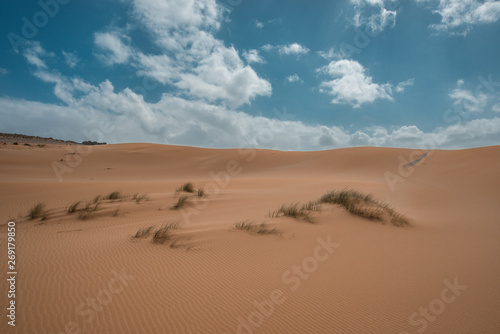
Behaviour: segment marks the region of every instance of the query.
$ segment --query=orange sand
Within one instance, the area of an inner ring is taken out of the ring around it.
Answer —
[[[404,163],[418,158],[423,151],[383,148],[354,148],[317,152],[284,152],[265,150],[220,150],[145,144],[123,144],[91,147],[52,145],[41,147],[0,145],[0,222],[2,278],[0,333],[382,333],[500,333],[500,241],[500,146],[454,151],[433,151],[415,166],[403,167]],[[312,224],[287,217],[269,218],[267,214],[284,203],[303,202],[316,199],[327,191],[346,187],[369,193],[410,217],[413,227],[401,228],[356,217],[336,206],[322,205],[322,212],[312,212],[318,223]],[[10,219],[17,223],[16,327],[7,325],[7,223]],[[99,194],[104,195],[116,190],[126,195],[147,194],[149,199],[138,203],[130,198],[103,202],[90,220],[78,220],[78,213],[66,214],[69,205],[77,201],[89,201]],[[150,239],[130,239],[139,229],[152,225],[158,227],[179,220],[184,226],[175,232],[178,243],[175,247],[153,244]],[[175,189],[187,181],[193,182],[196,188],[206,187],[208,197],[191,203],[183,210],[171,210],[176,201]],[[248,219],[279,229],[282,235],[255,235],[233,229],[235,222]],[[29,209],[39,201],[46,202],[47,220],[26,219]],[[53,162],[65,168],[60,183],[52,166]]]

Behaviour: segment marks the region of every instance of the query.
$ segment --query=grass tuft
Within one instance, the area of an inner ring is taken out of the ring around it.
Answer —
[[[316,221],[311,217],[309,212],[313,209],[316,211],[319,210],[318,206],[315,204],[311,204],[312,202],[307,203],[299,207],[299,202],[291,204],[282,204],[281,207],[274,211],[269,213],[269,217],[278,217],[283,216],[292,217],[298,220],[303,220],[310,223],[315,223]]]
[[[45,204],[41,202],[40,202],[35,205],[29,210],[28,217],[32,220],[42,216],[43,219]]]
[[[100,194],[96,196],[95,196],[92,201],[94,204],[100,201],[101,200],[101,196]]]
[[[150,234],[154,226],[148,226],[150,227],[143,228],[138,230],[134,236],[133,238],[137,239],[138,238],[147,238]]]
[[[141,204],[139,203],[143,200],[147,200],[145,201],[149,200],[148,196],[146,194],[140,195],[134,194],[135,197],[132,198],[136,201],[137,204]]]
[[[176,188],[176,193],[183,192],[194,193],[196,192],[194,187],[193,183],[189,182],[187,182],[177,189]]]
[[[203,189],[198,189],[197,194],[198,197],[202,198],[206,196],[205,190]]]
[[[121,198],[121,193],[118,191],[114,191],[110,193],[105,197],[105,199],[110,200],[116,200]]]
[[[272,229],[268,228],[268,226],[264,221],[260,224],[256,225],[254,221],[245,220],[243,221],[238,222],[234,225],[234,229],[246,231],[252,234],[266,235],[267,234],[281,234],[278,229],[274,228]]]
[[[172,222],[174,223],[167,224],[162,227],[156,231],[155,231],[153,235],[152,242],[158,244],[163,244],[168,241],[171,241],[173,236],[172,230],[180,228],[179,227],[179,222]]]
[[[81,201],[76,201],[78,202],[75,202],[69,206],[68,211],[67,209],[68,214],[71,214],[77,211],[78,209],[79,204],[80,206]]]
[[[189,202],[189,198],[186,196],[179,196],[177,203],[171,208],[177,210],[183,207]]]

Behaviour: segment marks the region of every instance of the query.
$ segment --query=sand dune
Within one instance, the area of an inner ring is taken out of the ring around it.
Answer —
[[[421,333],[500,333],[500,270],[498,237],[500,232],[500,146],[454,151],[430,151],[422,160],[409,165],[427,151],[384,148],[354,148],[317,152],[283,152],[267,150],[207,149],[147,144],[124,144],[89,147],[49,144],[43,147],[6,144],[0,146],[0,179],[2,272],[8,272],[6,260],[7,221],[17,222],[17,262],[16,327],[9,326],[3,314],[0,333]],[[267,215],[284,204],[316,200],[328,190],[355,189],[386,203],[409,218],[413,227],[401,228],[351,215],[339,206],[323,204],[320,211],[310,211],[314,224],[288,217],[271,218]],[[132,238],[139,229],[154,226],[152,232],[176,220],[182,225],[165,244],[153,244],[152,237]],[[280,233],[262,235],[234,229],[235,223],[245,220],[263,223]],[[190,193],[176,194],[176,189],[188,181],[207,192],[201,199]],[[37,202],[45,203],[46,219],[25,217]],[[191,201],[178,211],[171,208],[183,194]],[[88,219],[83,219],[84,207],[98,195],[102,198],[89,206]],[[121,197],[115,201],[104,198],[113,191],[120,191]],[[69,205],[81,201],[74,214],[67,213]],[[4,294],[1,303],[5,313],[8,301]],[[2,279],[2,291],[9,290]]]

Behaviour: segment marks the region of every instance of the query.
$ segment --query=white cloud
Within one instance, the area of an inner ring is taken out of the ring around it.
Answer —
[[[414,85],[415,80],[412,78],[413,79],[409,79],[403,82],[398,83],[395,88],[395,90],[397,93],[401,93],[404,92],[405,88],[410,86]]]
[[[8,70],[4,68],[0,67],[0,75],[5,75],[9,73],[9,70]]]
[[[374,83],[372,77],[365,74],[366,70],[361,64],[356,61],[344,59],[345,60],[333,61],[320,70],[335,78],[330,81],[326,81],[321,84],[322,91],[334,96],[332,103],[337,104],[350,104],[354,107],[357,108],[366,103],[371,103],[378,99],[384,99],[392,101],[392,90],[393,86],[389,83],[385,84],[380,84]]]
[[[215,1],[211,0],[188,0],[184,1],[168,0],[163,1],[149,0],[134,0],[133,9],[136,16],[147,28],[156,44],[162,49],[162,55],[144,54],[136,51],[134,66],[138,68],[138,75],[146,75],[163,84],[168,84],[175,87],[182,93],[186,94],[192,98],[205,100],[214,103],[222,103],[232,108],[248,103],[257,96],[269,96],[272,91],[270,83],[259,77],[251,67],[243,63],[234,47],[226,47],[223,42],[217,39],[214,34],[220,27],[220,23],[227,10]],[[249,63],[263,61],[256,50],[251,50],[243,55]]]
[[[466,111],[472,113],[480,113],[484,111],[487,105],[488,101],[488,97],[486,94],[479,92],[475,95],[472,91],[460,88],[464,85],[464,80],[457,80],[457,87],[448,96],[453,100],[453,104],[458,108],[462,108]]]
[[[492,111],[496,112],[500,112],[500,103],[498,103],[492,106]]]
[[[243,51],[243,57],[246,59],[247,63],[265,63],[264,59],[259,55],[259,51],[254,49],[252,49],[247,51],[248,50]]]
[[[353,19],[353,24],[358,27],[365,25],[370,28],[371,31],[375,33],[379,33],[387,27],[394,27],[396,20],[398,7],[399,7],[398,0],[349,0],[354,5],[355,15]]]
[[[53,57],[55,54],[48,52],[43,48],[39,42],[34,41],[32,42],[27,42],[22,52],[24,57],[25,57],[29,64],[36,66],[38,68],[47,68],[45,61],[41,58]]]
[[[333,60],[338,60],[348,58],[347,55],[344,50],[336,48],[330,48],[329,50],[325,51],[318,51],[318,55],[325,59],[330,61]]]
[[[294,55],[307,54],[310,50],[306,47],[305,47],[297,43],[291,43],[293,44],[283,45],[279,47],[279,53],[282,54],[289,55],[296,54]]]
[[[2,113],[1,132],[12,131],[81,141],[90,140],[113,142],[150,142],[224,148],[231,147],[250,147],[287,150],[315,150],[355,146],[372,146],[451,149],[495,145],[500,141],[500,118],[478,119],[436,129],[432,132],[425,132],[413,125],[390,129],[375,127],[350,132],[340,127],[312,126],[296,121],[290,121],[254,116],[205,103],[201,101],[190,101],[165,93],[157,103],[146,103],[144,99],[127,88],[117,93],[110,81],[106,81],[97,86],[86,87],[88,92],[68,106],[62,106],[9,98],[0,97],[0,109]],[[102,133],[104,136],[88,137],[85,133]],[[68,80],[75,88],[77,84]]]
[[[97,57],[107,65],[120,64],[127,63],[132,55],[132,49],[122,41],[129,39],[126,36],[116,31],[112,31],[114,32],[96,33],[94,35],[94,42],[101,52],[97,53]]]
[[[255,20],[255,24],[257,28],[262,29],[264,27],[264,23],[257,20]]]
[[[210,102],[222,101],[232,108],[245,104],[258,95],[270,95],[272,90],[270,84],[266,80],[259,78],[255,72],[248,66],[244,66],[235,48],[217,48],[211,55],[200,62],[199,66],[194,69],[194,73],[185,73],[181,74],[181,80],[174,85],[193,97],[201,97],[206,99]]]
[[[297,82],[302,82],[302,81],[298,75],[296,74],[292,74],[294,75],[289,76],[286,78],[288,82],[292,83]]]
[[[80,60],[78,57],[76,52],[67,52],[63,50],[62,53],[64,58],[67,65],[71,68],[75,67],[79,62]]]
[[[492,23],[498,21],[500,18],[500,2],[488,0],[484,1],[474,0],[439,0],[437,7],[433,12],[439,14],[441,17],[441,22],[438,24],[431,25],[431,27],[439,31],[450,31],[454,33],[465,35],[471,30],[474,25]],[[437,1],[432,1],[430,2],[434,3]]]

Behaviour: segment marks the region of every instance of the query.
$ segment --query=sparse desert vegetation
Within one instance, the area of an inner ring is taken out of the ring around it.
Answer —
[[[143,238],[147,238],[150,234],[154,226],[147,226],[149,227],[139,229],[133,237],[135,239]]]
[[[47,218],[46,214],[44,210],[47,204],[40,202],[36,204],[29,210],[28,217],[32,220],[40,217],[43,218],[45,217],[45,219]]]
[[[339,205],[343,207],[352,214],[371,220],[376,220],[384,223],[389,222],[395,226],[402,227],[406,227],[411,226],[408,218],[397,212],[387,204],[379,201],[375,200],[371,194],[366,195],[354,190],[344,189],[345,190],[334,191],[330,191],[324,194],[319,200],[320,203],[323,203]]]
[[[263,235],[270,234],[281,234],[278,229],[274,228],[270,229],[266,223],[267,222],[263,222],[259,224],[255,224],[255,221],[244,220],[244,221],[237,222],[234,226],[234,229],[239,230],[247,231],[248,233],[255,234]]]
[[[151,238],[152,243],[157,244],[162,244],[169,243],[170,248],[174,248],[179,246],[178,239],[174,237],[173,230],[180,229],[180,221],[175,222],[167,223],[155,231],[154,230],[154,226],[147,226],[149,227],[139,229],[136,233],[131,239],[143,239],[147,238],[152,234],[152,240]]]
[[[181,186],[180,187],[176,189],[176,193],[185,192],[191,193],[195,193],[196,191],[194,187],[193,183],[189,182],[187,182]]]
[[[282,216],[292,217],[298,220],[302,220],[311,223],[316,223],[315,219],[310,215],[310,211],[319,211],[317,204],[310,204],[311,202],[301,205],[297,202],[292,204],[282,204],[278,209],[273,211],[268,214],[268,216],[274,218]]]
[[[121,198],[121,192],[119,191],[114,191],[105,196],[105,199],[110,200],[117,200]]]
[[[68,211],[67,209],[68,214],[71,214],[77,211],[78,209],[79,204],[80,206],[81,201],[77,201],[75,202],[69,206]]]
[[[189,197],[187,196],[180,196],[177,201],[177,202],[172,208],[172,209],[177,210],[185,206],[189,201]]]

